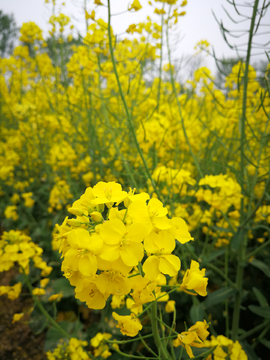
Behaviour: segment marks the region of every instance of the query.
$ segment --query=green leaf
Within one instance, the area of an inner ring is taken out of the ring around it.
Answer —
[[[56,348],[60,340],[62,340],[68,343],[69,339],[63,335],[63,333],[59,330],[52,327],[47,332],[44,347],[45,352],[52,349]],[[78,320],[74,322],[64,321],[58,323],[65,331],[73,337],[80,339],[84,338],[83,337],[82,328],[83,330],[83,324]]]
[[[215,251],[214,251],[209,254],[209,255],[202,257],[202,261],[201,264],[202,266],[206,265],[206,264],[211,262],[218,257],[224,255],[225,253],[225,249],[220,249]]]
[[[62,340],[68,344],[69,340],[68,338],[64,337],[62,333],[58,329],[52,328],[50,328],[47,332],[45,341],[44,346],[44,351],[47,352],[48,350],[52,350],[55,349],[60,341],[61,340]]]
[[[231,247],[232,250],[235,251],[238,249],[241,244],[243,237],[243,230],[242,232],[239,228],[232,238],[230,243]]]
[[[269,349],[270,349],[270,341],[266,339],[261,339],[259,340],[260,342],[261,343]]]
[[[254,350],[251,345],[250,345],[245,341],[240,341],[240,343],[243,349],[247,356],[247,359],[250,360],[258,360],[258,357],[254,351]]]
[[[269,306],[267,301],[263,294],[260,291],[260,290],[255,287],[252,288],[252,289],[261,307],[264,307]]]
[[[203,321],[204,319],[204,314],[203,309],[201,304],[193,304],[190,310],[190,315],[192,322],[192,323],[196,323],[198,321]]]
[[[63,297],[67,297],[74,296],[74,287],[70,285],[69,281],[66,278],[62,277],[64,278],[60,278],[52,282],[52,288],[54,292],[54,293],[58,293],[62,292],[63,296]]]
[[[29,324],[30,329],[34,332],[33,333],[37,335],[41,333],[46,327],[48,323],[46,318],[41,312],[38,307],[35,307],[31,314],[31,317],[28,324]]]
[[[269,278],[270,278],[270,268],[263,262],[259,260],[255,259],[254,259],[250,262],[249,262],[250,264],[259,269]]]
[[[202,303],[203,309],[206,309],[212,306],[220,303],[223,302],[230,297],[235,293],[235,290],[227,287],[223,287],[225,288],[220,289],[209,294],[204,302]]]
[[[248,308],[254,313],[260,316],[265,318],[266,319],[270,319],[270,307],[261,307],[253,305],[248,306]]]

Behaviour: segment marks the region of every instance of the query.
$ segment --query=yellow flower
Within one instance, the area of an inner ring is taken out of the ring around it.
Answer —
[[[190,269],[187,270],[185,274],[181,285],[180,286],[181,289],[186,292],[190,294],[195,295],[189,290],[193,290],[202,296],[206,296],[207,295],[206,286],[207,288],[208,278],[203,277],[205,276],[205,269],[200,270],[199,267],[199,263],[193,260],[191,260],[191,264]]]
[[[12,300],[14,300],[18,298],[21,292],[22,288],[22,284],[20,282],[10,287],[9,288],[8,292],[7,295],[8,293],[8,298]]]
[[[134,316],[136,315],[133,314],[125,316],[121,316],[114,312],[112,314],[114,318],[114,319],[118,321],[118,325],[115,326],[118,328],[119,328],[122,334],[125,335],[133,337],[137,335],[138,333],[142,328],[142,326],[139,319]]]
[[[130,11],[130,10],[134,9],[136,11],[140,10],[142,7],[139,1],[140,0],[134,0],[132,4],[131,5],[128,10]]]
[[[93,10],[90,15],[85,9],[85,19],[90,19],[95,20],[95,11]]]
[[[185,244],[187,242],[192,240],[193,241],[194,239],[190,234],[188,230],[188,227],[186,223],[183,219],[178,217],[175,217],[171,219],[172,226],[171,231],[174,235],[174,236],[181,244]]]
[[[17,210],[17,206],[15,205],[10,205],[12,206],[7,206],[4,212],[5,217],[8,219],[12,218],[15,221],[19,219],[18,215],[16,211]]]
[[[76,288],[75,290],[75,294],[76,292],[75,298],[79,299],[82,302],[86,302],[86,304],[89,308],[97,310],[102,309],[105,307],[107,298],[109,297],[109,294],[101,293],[94,282],[93,281],[91,282],[86,278],[82,283],[80,288]]]
[[[41,280],[40,279],[40,284],[41,288],[45,288],[49,281],[49,278],[45,278]]]
[[[112,334],[106,333],[98,333],[91,339],[91,343],[90,341],[92,347],[98,347],[100,344],[104,339],[107,340],[111,338],[112,336]]]
[[[174,312],[175,308],[175,301],[173,300],[169,300],[166,305],[165,307],[165,311],[168,313]]]
[[[43,289],[41,288],[36,288],[34,289],[33,289],[32,293],[34,294],[32,295],[41,296],[39,295],[43,295],[47,292]]]
[[[52,351],[54,352],[49,351],[46,353],[48,360],[65,359],[69,359],[76,360],[74,359],[86,360],[90,360],[90,358],[87,353],[83,350],[83,347],[87,346],[89,342],[85,341],[79,340],[75,338],[71,338],[68,344],[65,342],[61,341],[57,348]]]
[[[111,307],[112,309],[121,308],[124,306],[125,302],[125,295],[114,295],[112,296]]]
[[[233,360],[248,360],[248,358],[246,354],[238,341],[234,342],[231,340],[222,335],[216,336],[218,337],[211,336],[211,340],[205,340],[204,344],[206,348],[207,347],[212,347],[217,346],[213,353],[214,355],[214,359],[227,359],[229,355],[229,357]]]
[[[63,297],[63,294],[61,293],[57,293],[59,294],[54,294],[49,297],[48,300],[48,301],[52,301],[59,300]]]
[[[13,316],[12,324],[13,323],[19,321],[20,319],[24,317],[24,313],[15,313]]]
[[[147,227],[149,232],[154,228],[161,230],[165,230],[171,228],[171,224],[169,219],[167,217],[168,209],[164,208],[162,202],[157,199],[153,198],[146,205],[145,201],[137,200],[131,203],[128,208],[128,213],[132,219],[134,223],[139,223],[143,224]]]
[[[62,269],[64,272],[71,268],[74,271],[80,271],[82,275],[87,276],[92,276],[96,274],[97,269],[97,265],[96,254],[98,254],[102,248],[103,242],[102,238],[95,233],[90,235],[88,231],[84,229],[80,228],[72,231],[68,234],[67,240],[70,246],[70,247],[65,254],[64,260],[62,264]]]
[[[179,334],[175,340],[173,340],[173,346],[177,347],[181,345],[185,348],[186,351],[190,358],[193,358],[194,356],[192,351],[191,346],[199,348],[201,348],[205,346],[204,342],[209,334],[207,330],[208,326],[205,320],[203,321],[205,322],[198,322],[186,331]]]
[[[91,340],[91,346],[95,348],[94,350],[94,354],[95,358],[100,356],[105,359],[111,355],[112,355],[110,351],[108,345],[107,346],[104,340],[107,340],[111,338],[112,334],[106,333],[97,333]]]
[[[130,280],[120,272],[113,270],[108,270],[110,271],[105,271],[98,275],[96,282],[96,284],[99,290],[102,294],[125,295],[129,293],[131,289],[131,287]]]
[[[145,273],[146,277],[152,280],[156,279],[160,273],[167,274],[170,276],[176,276],[180,268],[181,264],[180,259],[176,256],[171,254],[175,247],[175,241],[174,237],[171,232],[166,230],[157,232],[154,229],[145,239],[144,244],[146,252],[154,255],[147,258],[143,265],[143,270]]]
[[[155,8],[154,13],[159,14],[157,15],[162,15],[166,14],[165,10],[163,9],[161,9]]]
[[[127,298],[126,301],[126,307],[131,310],[130,311],[136,315],[140,314],[143,310],[143,306],[142,305],[136,306],[135,302],[133,302],[135,301],[129,298]]]
[[[23,24],[20,30],[21,34],[20,41],[28,43],[34,43],[35,40],[43,40],[42,34],[42,30],[33,22],[29,22],[27,23],[23,23]]]
[[[123,201],[127,196],[127,193],[124,191],[122,191],[122,187],[120,184],[113,182],[109,182],[107,183],[103,182],[99,182],[98,184],[93,187],[93,194],[95,198],[92,202],[94,205],[105,204],[109,208],[111,208],[114,203],[117,203],[117,205]]]
[[[20,196],[16,193],[14,193],[11,198],[11,201],[13,204],[17,204],[20,200]]]
[[[23,197],[25,202],[25,206],[30,208],[34,205],[35,201],[36,200],[34,200],[30,197],[33,196],[33,193],[31,192],[27,193],[23,193],[22,196]]]
[[[143,265],[143,271],[144,271],[147,278],[151,280],[155,280],[161,272],[162,274],[166,274],[172,277],[176,275],[180,269],[181,265],[180,259],[177,256],[169,254],[162,254],[158,256],[154,255],[147,258]]]
[[[128,33],[134,34],[132,33],[137,32],[136,26],[138,25],[135,24],[131,24],[131,26],[130,24],[127,30],[125,31]]]
[[[100,234],[104,241],[104,244],[100,258],[109,261],[113,261],[117,260],[120,256],[125,264],[129,266],[137,266],[138,262],[142,260],[144,254],[142,242],[144,238],[147,234],[147,229],[144,225],[140,224],[133,224],[126,227],[122,221],[117,218],[115,218],[104,223],[100,228]]]

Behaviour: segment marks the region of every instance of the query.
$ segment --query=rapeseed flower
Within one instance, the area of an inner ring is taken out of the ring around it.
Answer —
[[[208,282],[208,278],[204,277],[206,269],[199,270],[199,263],[194,260],[191,260],[191,264],[190,267],[191,268],[186,271],[181,286],[180,284],[180,289],[192,295],[194,295],[195,294],[190,291],[194,290],[198,294],[202,296],[206,296],[207,294],[206,287]]]
[[[188,329],[188,331],[183,332],[177,336],[177,338],[173,341],[173,345],[176,347],[180,346],[180,345],[184,347],[189,357],[192,358],[194,357],[191,347],[195,347],[200,348],[205,347],[205,341],[209,333],[206,329],[210,326],[206,323],[205,319],[204,322],[199,321],[194,325]]]
[[[122,334],[125,335],[132,337],[136,336],[138,333],[142,328],[142,326],[139,319],[134,316],[136,315],[133,314],[125,316],[121,316],[114,312],[112,314],[114,318],[118,323],[115,327],[119,328]]]

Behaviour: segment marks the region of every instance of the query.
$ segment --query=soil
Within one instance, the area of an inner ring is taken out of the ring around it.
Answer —
[[[23,312],[31,307],[33,302],[32,299],[22,294],[17,300],[11,300],[5,295],[0,296],[0,360],[47,360],[47,357],[43,349],[44,347],[44,342],[45,334],[43,333],[37,336],[32,332],[27,323],[27,315],[19,321],[12,324],[13,316],[14,314]],[[9,285],[11,280],[16,274],[16,269],[11,270],[0,274],[0,285]]]

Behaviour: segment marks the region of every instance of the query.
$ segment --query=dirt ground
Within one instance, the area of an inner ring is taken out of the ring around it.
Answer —
[[[12,301],[5,294],[0,297],[0,360],[46,360],[47,358],[43,350],[45,334],[43,333],[37,336],[32,332],[27,324],[27,317],[18,322],[12,324],[13,316],[14,314],[23,312],[31,307],[33,301],[29,297],[21,296],[17,299]],[[10,281],[14,276],[14,270],[11,271],[0,273],[0,285],[9,285]]]

